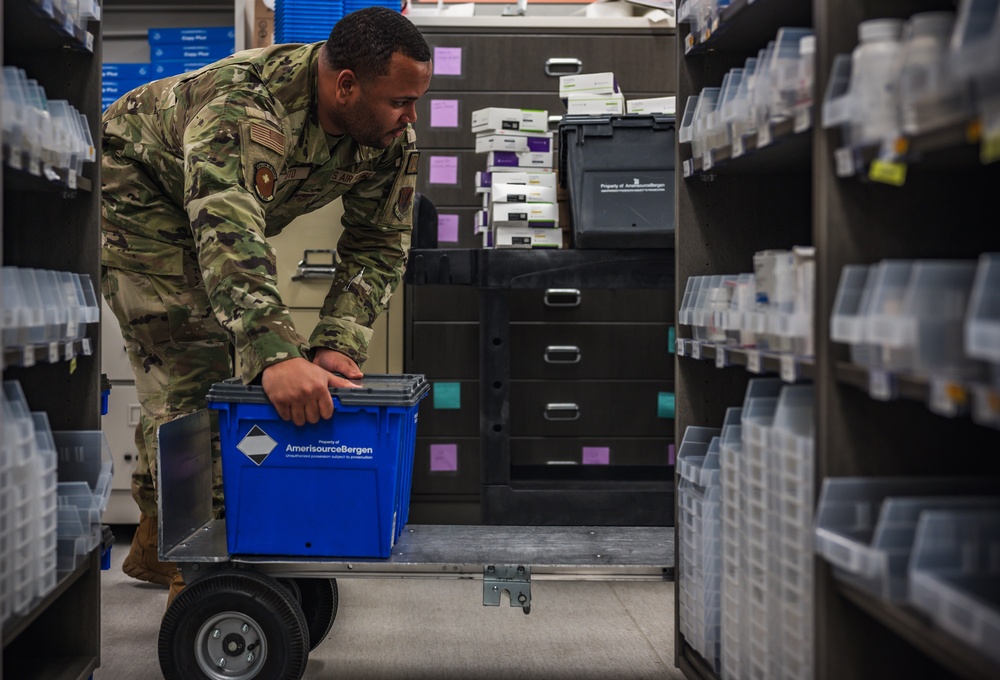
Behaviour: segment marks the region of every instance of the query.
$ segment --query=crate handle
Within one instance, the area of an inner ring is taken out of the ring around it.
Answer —
[[[333,278],[336,272],[337,266],[336,250],[326,249],[306,249],[303,253],[303,259],[298,263],[296,275],[291,276],[293,281],[298,281],[309,278],[311,279],[320,278]],[[321,254],[329,256],[329,262],[324,262],[320,263],[315,261],[310,262],[310,255]]]
[[[576,346],[547,346],[544,353],[544,362],[550,364],[575,364],[580,362],[582,356],[580,348]]]
[[[543,415],[546,421],[574,421],[579,419],[580,415],[580,410],[578,405],[574,403],[550,403],[546,405]]]
[[[582,73],[583,68],[583,61],[577,58],[550,58],[545,62],[544,69],[546,75],[553,77],[564,75],[570,75]],[[553,67],[575,67],[575,70],[554,70]]]
[[[577,307],[581,304],[582,298],[581,291],[577,289],[546,289],[544,296],[544,304],[549,307]]]

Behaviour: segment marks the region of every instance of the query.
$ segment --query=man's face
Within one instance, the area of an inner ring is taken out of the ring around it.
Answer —
[[[338,85],[337,105],[328,111],[322,126],[326,131],[333,134],[346,133],[363,145],[378,148],[386,148],[398,137],[404,133],[407,125],[416,122],[415,102],[428,90],[431,77],[431,63],[415,61],[396,52],[392,57],[388,74],[359,82],[352,74],[346,83],[342,71]]]

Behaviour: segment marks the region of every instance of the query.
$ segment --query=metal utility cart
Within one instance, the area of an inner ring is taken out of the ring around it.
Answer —
[[[335,578],[358,577],[483,578],[483,605],[497,605],[506,591],[511,605],[531,611],[531,579],[648,581],[673,580],[674,550],[672,528],[654,527],[408,526],[386,559],[334,559],[229,555],[224,520],[212,519],[210,423],[208,411],[198,411],[159,428],[160,559],[178,563],[188,585],[162,618],[159,640],[160,665],[166,680],[223,679],[294,680],[303,674],[309,652],[325,638],[336,617],[339,597]]]

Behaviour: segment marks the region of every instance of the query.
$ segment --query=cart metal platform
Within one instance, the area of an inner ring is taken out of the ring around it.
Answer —
[[[335,620],[338,600],[336,579],[347,577],[372,577],[483,579],[483,605],[499,606],[505,592],[511,606],[531,612],[530,580],[653,581],[674,580],[674,533],[671,527],[623,527],[419,525],[406,527],[387,559],[230,555],[227,548],[225,520],[212,519],[211,438],[209,412],[203,410],[159,427],[159,559],[179,564],[187,585],[168,610],[161,625],[159,651],[161,667],[167,680],[197,678],[234,678],[240,680],[274,680],[300,677],[310,649],[321,641]]]

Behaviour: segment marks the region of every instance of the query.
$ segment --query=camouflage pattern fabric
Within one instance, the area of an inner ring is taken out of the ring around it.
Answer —
[[[349,137],[326,136],[315,113],[320,43],[309,45],[280,45],[240,53],[196,71],[144,85],[123,96],[104,113],[102,128],[102,291],[123,330],[142,406],[140,461],[132,488],[142,511],[155,516],[155,434],[157,425],[205,406],[205,395],[213,383],[232,375],[228,349],[231,342],[241,358],[244,382],[254,381],[267,366],[292,357],[308,357],[311,347],[336,349],[363,365],[372,333],[371,326],[401,282],[410,246],[413,200],[418,156],[412,127],[385,150],[362,146]],[[315,328],[308,342],[298,335],[277,288],[275,254],[266,239],[281,232],[295,217],[315,210],[342,196],[344,233],[338,244],[339,265]]]

